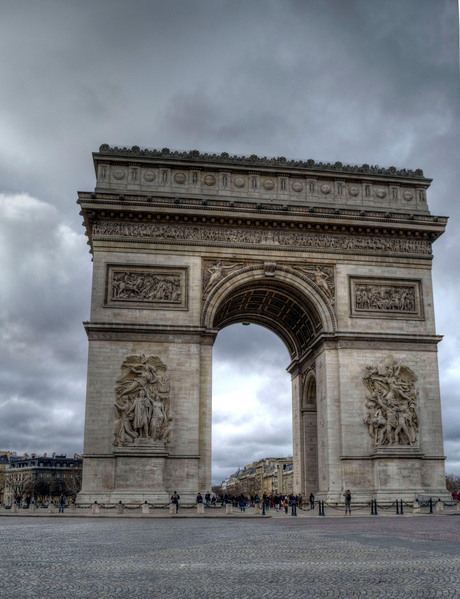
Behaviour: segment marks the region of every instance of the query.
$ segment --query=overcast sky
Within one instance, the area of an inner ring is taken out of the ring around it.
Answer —
[[[450,216],[447,232],[434,246],[433,272],[438,333],[445,336],[439,352],[447,472],[460,473],[460,292],[460,205],[457,180],[460,165],[459,132],[458,6],[456,0],[167,0],[19,0],[2,2],[0,24],[0,450],[81,452],[82,446],[86,376],[87,340],[81,322],[89,318],[91,263],[76,203],[77,190],[91,191],[95,184],[91,153],[104,144],[281,156],[330,162],[363,163],[421,169],[434,180],[427,196],[432,213]],[[292,453],[289,357],[280,339],[258,326],[228,328],[218,334],[214,354],[214,482],[256,458]]]

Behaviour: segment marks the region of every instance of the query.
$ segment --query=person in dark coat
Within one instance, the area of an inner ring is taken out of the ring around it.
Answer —
[[[176,513],[178,513],[180,496],[177,493],[177,491],[174,491],[173,495],[171,497],[171,503],[175,505],[176,505]]]
[[[61,493],[59,499],[59,513],[64,513],[64,511],[66,504],[66,499],[63,493]]]

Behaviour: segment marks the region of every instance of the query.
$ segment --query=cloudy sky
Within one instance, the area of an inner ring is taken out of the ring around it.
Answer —
[[[434,180],[428,198],[432,213],[450,216],[447,232],[435,245],[434,278],[438,334],[445,335],[439,351],[447,471],[460,474],[460,259],[460,203],[456,184],[459,168],[459,127],[458,0],[150,0],[17,0],[1,4],[0,32],[0,450],[73,452],[82,450],[87,341],[81,322],[89,318],[91,263],[76,203],[76,190],[91,190],[95,184],[91,153],[103,144],[269,155],[323,161],[420,168]],[[284,370],[289,361],[286,349],[274,335],[254,326],[232,326],[218,334],[214,355],[214,481],[218,481],[255,458],[291,453],[290,379]]]

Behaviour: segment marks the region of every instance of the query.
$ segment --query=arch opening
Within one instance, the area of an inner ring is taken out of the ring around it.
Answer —
[[[323,324],[320,314],[310,299],[288,283],[267,279],[250,281],[230,290],[220,301],[213,319],[213,328],[221,329],[231,324],[248,322],[263,326],[275,332],[283,341],[288,349],[291,359],[301,356],[323,329]]]
[[[248,327],[237,325],[227,326],[218,334],[213,351],[212,432],[212,477],[213,485],[219,484],[232,474],[247,466],[268,458],[263,473],[259,463],[257,475],[249,468],[243,473],[241,486],[247,495],[253,495],[263,489],[270,494],[283,491],[283,473],[277,471],[272,460],[276,458],[287,458],[293,454],[292,428],[291,383],[286,367],[289,362],[289,353],[279,337],[265,327],[252,325]],[[289,483],[288,479],[292,471],[284,473],[284,486]]]

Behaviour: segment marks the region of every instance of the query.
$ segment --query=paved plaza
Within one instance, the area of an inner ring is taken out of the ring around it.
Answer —
[[[434,516],[311,518],[210,519],[182,518],[162,519],[108,518],[0,518],[0,544],[1,558],[0,597],[4,599],[107,598],[231,599],[347,597],[413,599],[460,598],[460,516]]]

